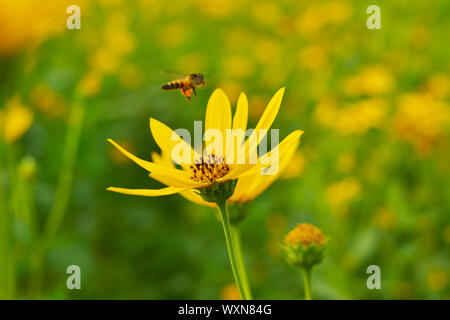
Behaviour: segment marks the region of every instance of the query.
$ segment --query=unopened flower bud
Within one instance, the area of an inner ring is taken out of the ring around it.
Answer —
[[[326,239],[321,230],[312,225],[305,223],[299,224],[285,236],[283,248],[287,261],[292,264],[304,268],[310,268],[323,260],[326,241]]]

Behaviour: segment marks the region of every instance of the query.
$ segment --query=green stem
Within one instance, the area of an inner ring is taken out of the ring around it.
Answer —
[[[42,242],[38,243],[34,251],[32,258],[33,272],[31,290],[35,296],[39,297],[42,287],[44,261],[46,252],[51,245],[59,230],[65,214],[70,197],[72,185],[75,163],[82,129],[85,110],[83,96],[78,96],[71,110],[65,143],[63,152],[61,169],[60,173],[53,206],[45,225]]]
[[[221,202],[222,203],[217,203],[218,209],[223,227],[226,242],[230,261],[235,281],[242,299],[247,300],[248,298],[245,293],[241,276],[238,271],[238,267],[236,257],[236,248],[233,240],[230,222],[229,221],[229,216],[227,210],[227,206],[225,201]]]
[[[8,263],[7,263],[11,256],[10,249],[10,232],[12,228],[10,224],[9,225],[10,221],[8,213],[6,191],[4,187],[4,182],[2,177],[6,166],[5,153],[5,146],[2,135],[3,129],[0,124],[0,195],[0,261],[3,261],[0,264],[0,299],[8,299],[9,297],[8,279],[9,273]]]
[[[231,229],[232,239],[236,249],[236,257],[238,269],[238,272],[242,281],[243,289],[247,298],[247,299],[252,300],[252,297],[247,274],[245,264],[243,257],[241,244],[240,237],[240,233],[238,228],[237,225],[231,224]]]
[[[58,231],[63,219],[69,199],[71,191],[74,169],[82,127],[84,115],[84,103],[79,101],[73,105],[69,121],[69,126],[64,148],[62,165],[55,197],[54,203],[46,224],[44,232],[45,236],[45,246],[48,246],[52,242]]]
[[[304,284],[305,296],[305,300],[312,300],[312,294],[311,275],[311,269],[310,267],[308,268],[301,268],[303,276]]]

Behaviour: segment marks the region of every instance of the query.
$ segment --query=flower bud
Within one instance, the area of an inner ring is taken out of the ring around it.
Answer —
[[[323,260],[325,248],[326,239],[321,230],[312,225],[305,223],[299,224],[285,236],[284,242],[282,246],[287,261],[292,264],[304,268],[310,268]]]

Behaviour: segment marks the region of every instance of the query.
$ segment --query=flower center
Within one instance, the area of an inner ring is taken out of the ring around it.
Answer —
[[[289,232],[285,238],[286,243],[295,245],[297,244],[301,244],[304,246],[308,246],[314,243],[321,245],[325,245],[326,239],[321,230],[312,225],[305,223],[302,224],[298,224],[294,229]]]
[[[190,179],[199,182],[214,183],[216,179],[218,179],[226,175],[230,171],[230,167],[225,162],[222,156],[218,157],[213,153],[206,159],[201,156],[200,160],[196,160],[194,165],[191,165],[190,167],[193,173]]]

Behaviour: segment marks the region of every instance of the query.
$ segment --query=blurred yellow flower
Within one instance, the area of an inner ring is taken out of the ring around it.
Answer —
[[[298,17],[296,23],[297,30],[301,36],[312,38],[319,35],[319,34],[325,27],[339,25],[347,21],[351,16],[353,12],[353,8],[349,2],[340,0],[336,0],[334,1],[328,1],[320,3],[314,2],[309,2],[307,6]]]
[[[240,79],[249,77],[253,73],[254,69],[254,64],[252,60],[248,57],[242,56],[233,56],[229,57],[227,56],[224,60],[222,64],[223,73],[227,76]]]
[[[450,111],[448,105],[428,94],[411,93],[402,95],[399,100],[396,114],[394,116],[395,132],[399,138],[411,144],[419,154],[426,155],[430,153],[434,144],[441,138],[448,129],[450,117]]]
[[[332,99],[326,99],[321,101],[314,111],[314,116],[317,122],[324,127],[334,130],[342,134],[364,134],[369,128],[376,128],[383,124],[387,108],[385,100],[380,98],[373,98],[345,104],[343,108],[337,108],[337,102]]]
[[[434,97],[439,99],[443,99],[449,96],[450,92],[450,79],[448,75],[443,73],[438,73],[429,78],[425,86],[425,91]]]
[[[67,17],[66,8],[74,2],[69,0],[49,1],[19,0],[9,1],[11,0],[0,0],[0,56],[11,54],[25,47],[35,47],[50,36],[58,32],[63,31],[66,27],[65,21]],[[84,1],[77,1],[77,5],[84,6]]]
[[[257,1],[250,9],[250,14],[254,21],[258,24],[267,26],[274,27],[280,23],[283,18],[283,15],[279,7],[276,2],[262,1]]]
[[[326,12],[325,16],[328,22],[331,24],[339,25],[345,22],[352,16],[353,12],[353,8],[351,2],[347,1],[337,0],[326,2],[322,4],[322,8],[323,12]]]
[[[440,292],[441,291],[447,287],[448,279],[448,272],[445,271],[441,269],[437,269],[432,271],[427,274],[427,283],[429,290],[436,292]]]
[[[196,4],[199,10],[199,11],[212,18],[223,18],[228,16],[234,12],[239,4],[239,1],[227,0],[210,0],[208,1],[196,0]]]
[[[173,48],[179,46],[187,41],[189,37],[189,26],[181,23],[173,23],[163,27],[159,33],[159,43],[162,47],[167,48]]]
[[[47,84],[42,83],[38,85],[32,90],[30,98],[32,103],[38,110],[47,115],[51,117],[55,117],[63,115],[67,109],[64,99]]]
[[[361,190],[361,184],[356,178],[352,177],[347,177],[340,181],[334,183],[329,186],[325,191],[325,197],[326,199],[332,207],[334,213],[341,215],[346,214],[347,207],[349,203],[353,200],[360,194]]]
[[[296,152],[295,152],[287,165],[281,173],[281,178],[284,179],[289,179],[296,178],[302,175],[305,169],[307,162],[303,152],[299,151],[298,151]]]
[[[354,154],[348,152],[344,152],[339,155],[336,164],[337,169],[342,173],[347,173],[351,172],[354,168],[356,162]]]
[[[135,35],[128,30],[128,18],[124,12],[120,10],[115,10],[109,14],[107,20],[99,33],[100,37],[92,37],[88,33],[84,39],[87,43],[87,45],[92,46],[95,44],[95,48],[91,51],[93,52],[88,58],[91,71],[89,75],[93,77],[95,75],[112,74],[118,71],[123,62],[124,58],[132,52],[135,48]]]
[[[241,300],[241,299],[237,286],[234,284],[228,284],[223,287],[220,292],[220,300]]]
[[[311,45],[302,49],[298,55],[298,59],[300,67],[304,68],[311,71],[315,71],[325,67],[328,62],[328,49],[323,45]]]
[[[15,141],[24,135],[30,128],[34,118],[33,112],[23,104],[21,98],[17,95],[7,101],[5,110],[0,110],[0,129],[2,129],[4,138],[7,143],[11,143]]]
[[[89,59],[89,63],[92,69],[101,74],[109,74],[115,72],[119,66],[121,61],[118,56],[114,55],[108,48],[103,48],[103,47],[93,53]]]
[[[93,96],[94,96],[100,91],[102,83],[102,75],[98,72],[94,70],[91,70],[84,75],[78,84],[78,89],[80,93],[88,97]]]
[[[376,65],[364,68],[361,73],[344,79],[342,83],[342,88],[345,93],[350,96],[371,95],[376,95],[389,93],[392,89],[394,85],[394,79],[392,75],[387,68],[382,66]]]
[[[124,28],[122,29],[117,28],[113,29],[107,29],[105,36],[105,42],[104,44],[110,53],[117,57],[121,58],[130,53],[135,49],[135,39],[134,35]]]
[[[257,39],[252,47],[254,51],[254,57],[262,64],[272,66],[278,66],[279,69],[283,69],[279,65],[281,61],[282,48],[279,43],[271,39],[263,38],[261,39]]]
[[[110,8],[118,6],[123,4],[124,0],[98,0],[98,2],[102,7],[106,8]]]
[[[299,34],[305,37],[313,37],[317,35],[326,24],[326,15],[322,11],[320,6],[314,3],[300,13],[296,20],[296,28]]]

